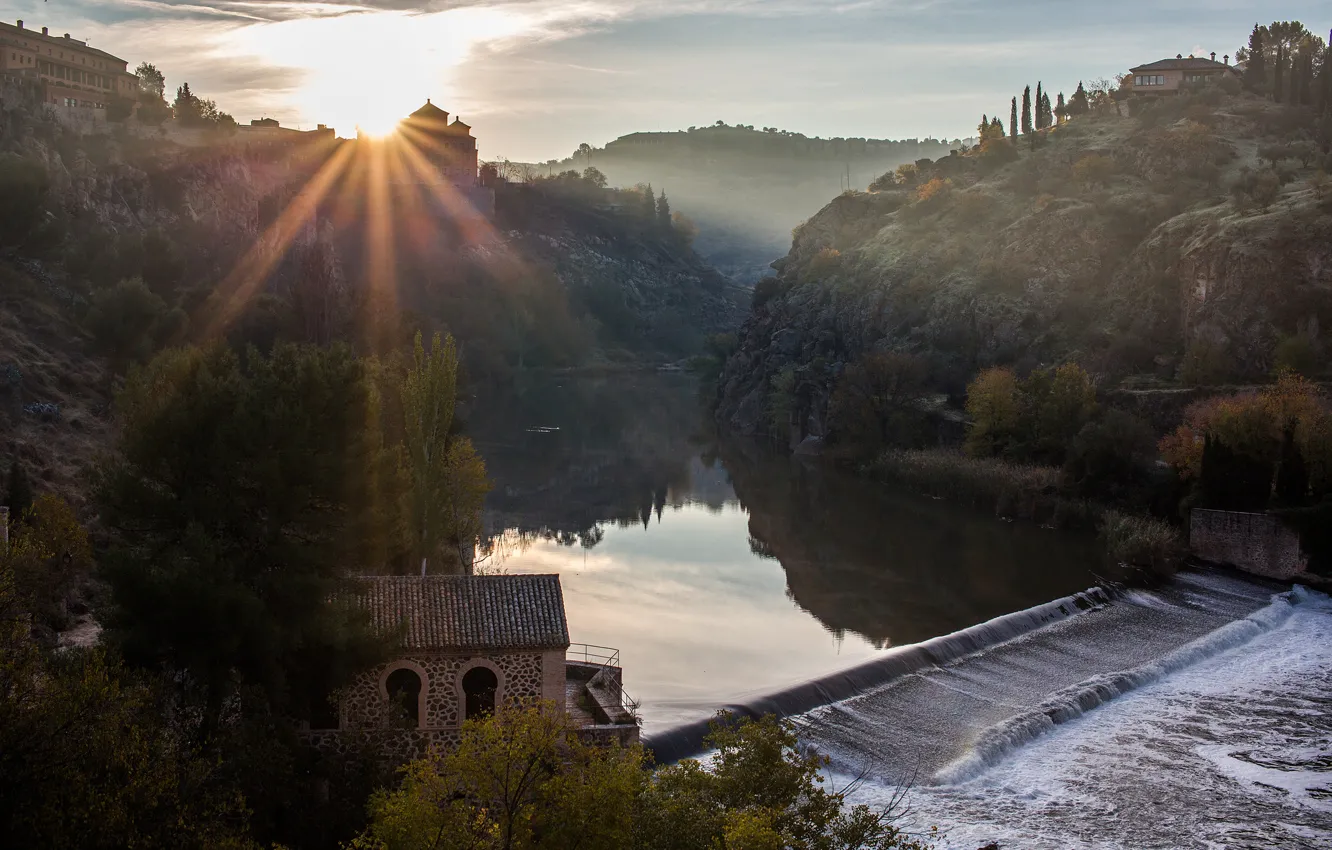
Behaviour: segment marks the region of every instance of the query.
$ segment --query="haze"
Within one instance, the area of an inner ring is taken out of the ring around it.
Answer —
[[[435,3],[383,0],[365,2],[108,0],[51,3],[24,0],[5,4],[5,17],[66,32],[131,61],[153,61],[166,75],[171,90],[184,81],[243,122],[265,115],[299,127],[325,123],[350,136],[358,126],[381,132],[429,96],[476,127],[483,159],[538,161],[567,156],[581,141],[598,145],[625,133],[715,123],[772,125],[813,136],[966,138],[983,113],[999,112],[1022,86],[1042,78],[1050,91],[1072,91],[1079,79],[1120,74],[1131,64],[1183,52],[1234,54],[1257,11],[1252,4],[1198,0],[1071,4],[1044,0],[998,3],[967,0],[489,0]],[[1314,18],[1323,4],[1297,1],[1282,8],[1289,18]]]

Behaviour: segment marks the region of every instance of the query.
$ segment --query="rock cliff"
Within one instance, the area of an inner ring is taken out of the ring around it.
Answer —
[[[1073,359],[1101,376],[1103,385],[1142,374],[1168,386],[1203,359],[1222,381],[1251,379],[1271,372],[1278,340],[1332,320],[1332,208],[1316,148],[1301,162],[1289,140],[1329,132],[1313,114],[1252,99],[1209,93],[1162,103],[1132,116],[1114,114],[1083,116],[1038,136],[1036,147],[1002,141],[904,173],[897,184],[875,193],[844,193],[795,232],[791,250],[762,285],[719,383],[718,420],[732,431],[798,440],[827,432],[827,401],[841,369],[870,350],[913,352],[925,360],[938,387],[956,396],[979,369],[1002,363],[1021,369]],[[1282,145],[1274,166],[1266,164],[1273,145]]]

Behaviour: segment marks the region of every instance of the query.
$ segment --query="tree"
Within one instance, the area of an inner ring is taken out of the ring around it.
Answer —
[[[968,421],[965,445],[966,453],[974,457],[990,457],[1005,453],[1016,434],[1018,423],[1018,379],[1011,369],[1004,368],[991,368],[982,372],[968,385],[965,405]]]
[[[174,118],[184,126],[196,126],[202,122],[201,106],[199,100],[192,92],[187,81],[178,88],[173,106]]]
[[[8,472],[5,496],[3,503],[10,510],[10,522],[17,523],[24,517],[33,501],[33,491],[25,468],[20,462],[16,455],[11,460]]]
[[[1018,116],[1017,97],[1012,97],[1009,127],[1010,137],[1015,143],[1018,135]]]
[[[1066,106],[1063,92],[1059,92],[1053,112],[1056,122],[1062,124],[1067,118],[1067,106]]]
[[[350,547],[346,494],[367,467],[360,436],[367,423],[367,388],[362,365],[345,347],[276,346],[267,358],[251,348],[243,358],[219,344],[205,349],[171,349],[130,374],[116,401],[123,431],[116,452],[99,470],[95,496],[101,518],[113,535],[101,567],[113,594],[107,634],[133,664],[168,671],[189,699],[198,697],[206,741],[219,724],[224,706],[241,699],[294,718],[307,717],[356,671],[379,658],[384,646],[345,599],[354,565],[344,557]]]
[[[644,220],[651,223],[656,221],[657,215],[656,199],[651,184],[640,185],[640,201],[641,205],[640,210],[640,214]]]
[[[1252,91],[1261,93],[1266,91],[1266,29],[1256,23],[1251,33],[1244,59],[1247,63],[1245,68],[1244,77],[1245,86]]]
[[[607,185],[607,178],[599,169],[590,166],[585,168],[582,174],[583,179],[598,189],[604,189]]]
[[[864,454],[873,455],[889,447],[914,447],[923,439],[925,419],[919,403],[926,393],[926,371],[923,363],[912,355],[893,352],[875,352],[866,355],[846,367],[838,380],[829,403],[829,423],[840,439]]]
[[[583,157],[587,166],[589,168],[591,164],[590,162],[593,151],[593,149],[591,145],[587,143],[580,144],[575,153],[575,157]]]
[[[1036,369],[1021,383],[1019,393],[1019,439],[1013,450],[1020,459],[1062,465],[1069,447],[1075,437],[1092,418],[1097,409],[1094,385],[1088,373],[1075,363],[1066,363],[1052,370]]]
[[[657,201],[656,208],[658,226],[664,231],[669,232],[671,229],[671,209],[663,188]]]
[[[145,97],[154,101],[165,101],[165,77],[154,65],[143,61],[136,69],[134,73],[137,78],[141,99]]]
[[[183,311],[169,309],[164,300],[146,286],[140,278],[122,281],[93,295],[85,323],[93,336],[97,349],[121,365],[147,359],[161,346],[182,330],[187,320]]]
[[[395,792],[379,791],[370,802],[373,824],[353,847],[413,850],[417,848],[513,850],[538,847],[613,850],[631,845],[636,801],[646,780],[642,747],[603,747],[583,742],[563,708],[548,704],[531,708],[505,708],[488,717],[466,721],[458,747],[446,755],[436,753],[405,768],[403,785]]]
[[[414,340],[414,364],[400,387],[405,426],[405,445],[410,479],[409,522],[413,551],[419,560],[422,576],[428,572],[431,561],[447,560],[447,567],[471,572],[471,556],[479,526],[480,503],[489,487],[484,466],[466,437],[451,435],[456,397],[458,360],[453,338],[434,335],[429,353],[424,347],[420,331]]]
[[[1068,103],[1067,110],[1070,117],[1080,116],[1086,114],[1089,110],[1089,106],[1088,97],[1082,81],[1079,81],[1077,88]]]
[[[1021,127],[1023,135],[1032,135],[1033,129],[1031,94],[1030,88],[1028,85],[1024,90],[1022,101]]]
[[[1109,409],[1102,418],[1088,422],[1077,434],[1069,446],[1062,473],[1065,487],[1077,496],[1130,507],[1141,507],[1145,501],[1156,456],[1156,443],[1151,427],[1140,419],[1118,409]]]
[[[1035,129],[1044,129],[1044,97],[1042,83],[1038,81],[1035,104],[1034,125]]]
[[[55,633],[69,626],[68,604],[79,583],[91,572],[92,553],[87,534],[66,502],[53,494],[45,493],[31,501],[21,514],[13,517],[14,539],[8,552],[0,555],[6,558],[19,597],[31,618],[31,625],[53,644]]]

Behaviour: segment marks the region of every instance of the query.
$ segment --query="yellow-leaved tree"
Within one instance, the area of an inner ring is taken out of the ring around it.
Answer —
[[[1018,426],[1018,381],[1014,372],[1007,368],[991,368],[983,371],[967,386],[966,411],[969,420],[965,444],[967,454],[974,457],[989,457],[1001,454],[1013,437]]]

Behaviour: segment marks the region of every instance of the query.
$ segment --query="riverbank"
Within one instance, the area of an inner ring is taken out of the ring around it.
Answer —
[[[1095,530],[1108,565],[1127,565],[1148,578],[1173,574],[1182,563],[1186,548],[1178,529],[1159,519],[1126,513],[1085,499],[1070,498],[1061,492],[1061,471],[1054,467],[1011,463],[995,458],[972,458],[950,449],[925,449],[921,450],[891,450],[859,468],[860,473],[879,482],[909,487],[933,497],[950,500],[990,513],[1004,520],[1024,520],[1059,529]]]

